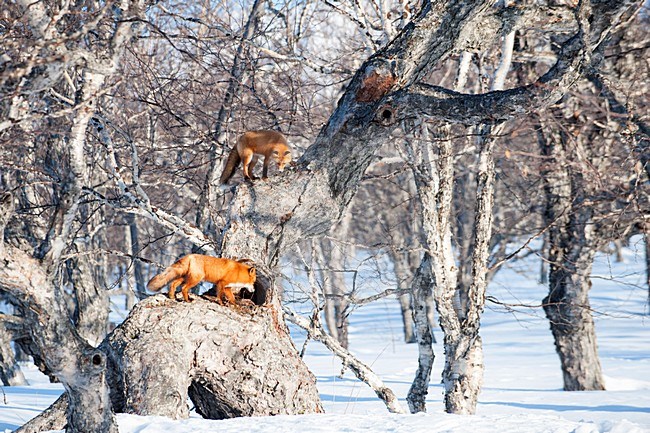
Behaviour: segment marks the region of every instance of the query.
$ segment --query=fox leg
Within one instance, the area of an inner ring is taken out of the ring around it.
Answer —
[[[245,178],[251,180],[255,180],[255,178],[252,174],[252,170],[255,166],[256,160],[254,157],[254,153],[250,152],[243,155],[242,158],[243,172]]]
[[[223,299],[222,297],[224,293],[224,290],[222,282],[219,282],[215,284],[215,287],[217,295],[217,302],[219,305],[223,305]]]
[[[227,300],[227,304],[228,303],[235,305],[235,299],[231,289],[225,286],[224,282],[220,282],[216,284],[217,292],[217,301],[219,305],[223,305],[223,301],[224,295]]]
[[[175,295],[177,287],[184,281],[184,277],[181,277],[174,280],[170,283],[170,287],[169,289],[168,296],[171,300],[175,299]]]
[[[202,275],[195,276],[190,274],[188,274],[184,283],[181,290],[185,302],[190,302],[189,295],[189,290],[195,286],[200,283],[203,277]]]
[[[236,305],[235,297],[234,296],[232,292],[232,289],[228,287],[224,287],[223,292],[223,293],[228,301],[229,304]]]
[[[267,179],[268,177],[268,168],[270,161],[271,158],[269,157],[265,157],[263,164],[263,173],[262,177],[263,179]]]
[[[249,173],[252,180],[254,180],[258,179],[258,178],[254,176],[254,168],[256,165],[259,159],[257,155],[253,154],[251,161],[248,168],[248,173]]]

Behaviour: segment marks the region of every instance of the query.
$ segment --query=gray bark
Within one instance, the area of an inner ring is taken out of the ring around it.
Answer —
[[[104,354],[90,346],[79,336],[72,324],[65,304],[61,302],[64,295],[51,287],[51,282],[41,263],[21,251],[7,245],[2,259],[5,264],[0,270],[0,287],[12,294],[25,308],[25,324],[43,359],[51,371],[62,383],[71,398],[67,413],[68,425],[67,432],[117,432],[108,397],[108,387],[104,379],[105,359]]]
[[[483,310],[487,285],[488,262],[493,210],[494,180],[495,175],[493,153],[494,139],[487,134],[483,134],[480,140],[480,151],[477,177],[476,208],[474,214],[472,262],[472,281],[467,294],[467,305],[463,315],[458,317],[461,325],[457,332],[450,333],[446,339],[445,349],[446,359],[442,382],[445,386],[445,406],[448,413],[472,414],[475,412],[479,393],[481,389],[484,369],[483,361],[482,342],[479,335],[480,319]]]
[[[648,303],[650,306],[650,237],[647,232],[644,235],[645,251],[646,273],[646,284],[648,291]]]
[[[28,384],[15,357],[14,351],[11,346],[11,334],[6,328],[6,323],[0,323],[0,380],[4,386],[20,386]]]
[[[141,260],[139,259],[141,251],[139,236],[138,224],[134,215],[131,214],[127,216],[128,226],[128,231],[130,248],[132,260],[131,266],[133,269],[133,275],[135,283],[135,292],[138,299],[143,299],[147,296],[143,266]]]
[[[198,413],[207,418],[218,419],[240,416],[315,413],[322,412],[314,377],[301,360],[290,338],[271,309],[263,307],[226,307],[198,298],[190,303],[176,303],[160,295],[145,299],[137,304],[124,322],[111,333],[100,348],[108,353],[112,401],[116,411],[145,415],[160,415],[176,419],[188,417],[187,397],[192,400]]]
[[[8,318],[1,317],[0,320],[0,380],[4,386],[14,386],[26,384],[26,381],[15,358],[14,352],[11,346],[11,335],[7,329],[8,324],[7,322]],[[4,230],[14,210],[14,203],[12,194],[8,193],[0,194],[0,258],[4,253]]]
[[[570,146],[563,132],[554,132],[547,138],[540,128],[538,135],[542,153],[549,158],[548,170],[543,173],[544,187],[546,199],[545,221],[550,227],[548,234],[549,286],[549,295],[543,300],[544,310],[549,321],[557,352],[560,358],[565,390],[604,390],[604,381],[598,356],[595,329],[589,305],[588,292],[591,286],[590,277],[593,260],[598,248],[592,218],[593,209],[585,203],[585,182],[580,172],[572,170],[572,165],[565,162],[572,160],[567,148],[575,146],[574,141]]]
[[[413,272],[410,266],[410,252],[395,251],[391,250],[390,252],[393,264],[394,271],[397,282],[398,289],[403,290],[407,289],[411,283],[413,278]],[[414,315],[412,297],[412,293],[406,293],[397,297],[400,303],[405,343],[409,344],[417,342],[415,330]]]
[[[75,308],[73,316],[74,323],[78,333],[83,338],[92,346],[96,346],[103,340],[106,335],[108,330],[109,308],[109,298],[105,292],[104,287],[98,284],[93,277],[92,268],[92,264],[88,257],[84,255],[76,258],[68,262],[68,269],[70,281],[74,288],[75,298]]]

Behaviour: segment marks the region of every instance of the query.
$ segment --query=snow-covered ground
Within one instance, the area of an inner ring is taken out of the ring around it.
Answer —
[[[488,295],[502,303],[533,305],[537,308],[510,307],[488,302],[484,315],[481,333],[485,351],[485,380],[475,417],[444,414],[439,379],[444,359],[442,345],[435,344],[436,357],[428,401],[428,413],[415,415],[390,415],[374,393],[348,371],[340,378],[341,363],[318,342],[309,342],[305,360],[316,376],[326,414],[235,419],[219,421],[204,420],[195,416],[187,420],[173,421],[163,418],[119,414],[118,419],[121,433],[256,432],[401,432],[598,433],[631,433],[650,432],[650,323],[642,241],[638,238],[625,253],[625,262],[615,263],[612,256],[600,255],[595,266],[591,302],[595,316],[600,354],[608,390],[601,392],[563,392],[560,367],[547,322],[539,305],[547,289],[538,284],[539,264],[533,261],[513,262],[500,272],[490,286]],[[373,368],[401,399],[405,398],[417,365],[417,346],[403,344],[398,303],[388,299],[355,310],[351,317],[350,342],[352,351]],[[51,403],[61,392],[61,386],[49,384],[33,367],[24,366],[31,387],[5,387],[0,406],[0,431],[9,431],[21,425]],[[299,348],[305,336],[292,328]]]

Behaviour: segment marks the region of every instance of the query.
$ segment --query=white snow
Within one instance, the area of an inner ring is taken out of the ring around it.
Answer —
[[[435,361],[426,414],[408,415],[390,415],[373,392],[348,371],[340,379],[341,364],[320,343],[310,342],[304,359],[318,379],[318,385],[326,414],[232,419],[219,421],[204,420],[194,414],[189,420],[174,421],[160,417],[119,414],[117,418],[122,433],[256,432],[283,433],[290,431],[327,432],[528,433],[635,433],[650,432],[650,316],[648,312],[648,290],[645,285],[644,246],[636,237],[621,263],[614,262],[613,256],[600,255],[594,267],[593,287],[590,296],[596,323],[600,356],[608,390],[600,392],[563,392],[560,367],[547,322],[539,305],[547,290],[536,282],[539,276],[539,262],[529,260],[509,263],[491,282],[488,295],[504,303],[534,305],[532,309],[519,306],[511,308],[488,302],[483,318],[481,331],[485,352],[485,378],[476,416],[458,416],[444,413],[439,379],[444,357],[441,343],[435,345]],[[351,315],[350,338],[351,351],[371,367],[397,393],[406,408],[405,398],[417,366],[417,346],[403,344],[398,302],[391,298],[355,310]],[[51,385],[34,367],[24,365],[24,371],[31,385],[26,387],[4,387],[0,410],[0,431],[10,431],[21,425],[55,400],[61,391],[61,385]],[[292,331],[299,349],[304,341],[304,334],[292,327]],[[440,331],[436,330],[438,341],[442,338]]]

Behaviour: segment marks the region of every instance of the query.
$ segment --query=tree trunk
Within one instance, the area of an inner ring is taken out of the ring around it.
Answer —
[[[646,272],[646,285],[648,292],[648,304],[650,307],[650,236],[647,231],[649,228],[645,227],[646,232],[644,235],[645,250]]]
[[[108,328],[109,310],[109,298],[104,288],[95,282],[92,271],[92,264],[87,256],[83,255],[71,260],[68,264],[69,280],[74,288],[75,298],[75,308],[73,319],[78,333],[83,338],[92,346],[96,346],[103,340],[107,333]]]
[[[67,307],[62,301],[65,297],[58,287],[53,288],[49,275],[45,272],[41,263],[21,251],[6,245],[3,260],[4,266],[0,268],[0,287],[8,291],[22,304],[30,307],[25,309],[25,326],[30,332],[32,339],[50,371],[61,381],[71,398],[67,416],[68,424],[67,432],[117,432],[117,428],[112,414],[107,385],[104,379],[105,363],[105,355],[87,344],[78,334],[72,324]]]
[[[404,335],[404,341],[408,344],[417,342],[415,331],[414,312],[412,302],[412,293],[406,293],[398,297],[400,304]],[[411,270],[408,255],[411,253],[391,250],[390,255],[392,259],[394,271],[397,282],[398,289],[406,289],[412,281],[413,275]]]
[[[428,301],[431,296],[431,288],[433,285],[433,280],[431,259],[429,255],[425,254],[413,280],[412,286],[414,305],[413,316],[417,331],[418,353],[418,369],[408,393],[407,400],[411,413],[426,412],[426,398],[430,381],[430,377],[435,357],[432,346],[432,331],[429,324],[428,313]]]
[[[4,386],[19,386],[26,385],[27,382],[15,358],[14,352],[11,346],[11,335],[7,330],[4,323],[0,323],[0,380]]]
[[[579,258],[579,263],[572,264],[579,273],[571,273],[552,263],[550,275],[550,293],[543,301],[545,314],[549,320],[552,333],[554,337],[556,350],[560,358],[564,384],[564,390],[569,391],[605,390],[598,354],[594,324],[589,305],[587,295],[590,285],[589,274],[593,257],[589,253]]]
[[[189,409],[186,402],[189,395],[199,414],[209,419],[285,414],[319,413],[323,411],[317,391],[315,378],[303,363],[291,340],[270,307],[226,307],[197,297],[190,303],[171,301],[165,296],[159,295],[145,299],[137,304],[124,322],[113,331],[101,346],[108,354],[110,368],[111,398],[116,411],[145,415],[159,415],[177,419],[189,417]]]
[[[133,274],[135,285],[135,294],[139,300],[143,299],[147,296],[145,282],[144,272],[142,263],[140,259],[141,248],[140,246],[138,225],[134,214],[127,215],[128,229],[128,236],[130,247],[131,261],[131,266],[133,269]]]
[[[589,278],[597,248],[592,219],[593,210],[585,202],[585,182],[580,171],[566,162],[574,160],[568,150],[581,145],[571,138],[570,144],[564,132],[552,132],[548,138],[540,128],[538,134],[542,154],[548,158],[547,169],[542,173],[546,198],[545,221],[550,227],[548,232],[549,294],[543,301],[545,310],[555,342],[556,350],[560,358],[565,390],[604,390],[604,382],[598,357],[595,330],[588,299],[588,292],[591,286]],[[588,154],[583,147],[580,154]]]

